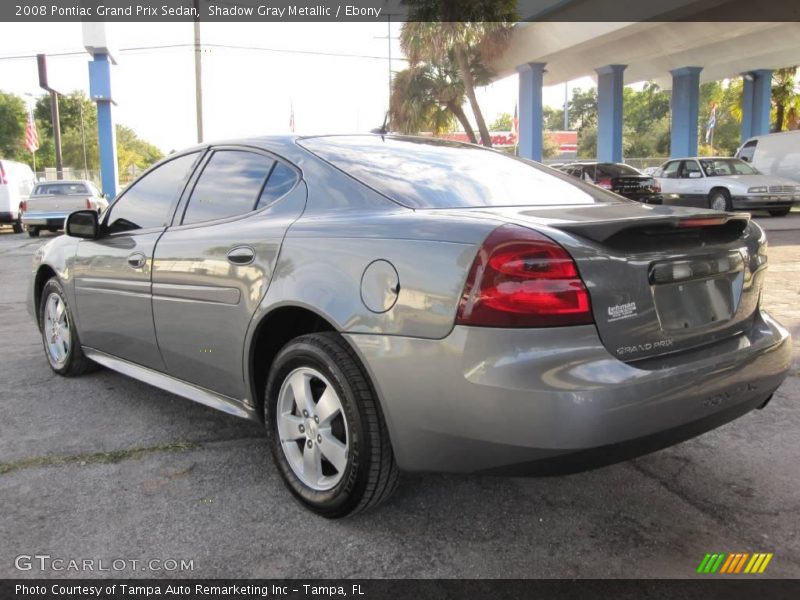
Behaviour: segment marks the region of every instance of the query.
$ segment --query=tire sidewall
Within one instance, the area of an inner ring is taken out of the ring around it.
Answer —
[[[53,371],[59,374],[64,374],[69,373],[72,366],[76,359],[80,342],[77,336],[75,322],[63,288],[60,283],[56,278],[51,278],[43,287],[40,299],[39,312],[40,334],[46,359],[49,365]],[[67,359],[60,367],[56,366],[52,361],[45,337],[45,331],[44,327],[45,319],[45,312],[47,301],[52,293],[56,293],[60,296],[61,300],[64,305],[68,320],[70,337],[70,347]]]
[[[721,198],[724,203],[724,207],[721,211],[731,211],[731,205],[729,196],[726,192],[718,190],[711,194],[711,197],[709,203],[709,208],[716,210],[721,210],[719,209],[714,209],[714,203],[717,198]]]
[[[264,413],[267,436],[273,456],[283,478],[293,495],[319,514],[347,512],[356,505],[366,484],[370,450],[367,434],[368,429],[354,389],[341,369],[323,347],[300,338],[286,345],[275,359],[266,387]],[[320,372],[334,388],[339,396],[347,423],[349,440],[348,465],[342,480],[330,490],[320,491],[309,488],[298,478],[289,464],[283,451],[277,429],[276,413],[280,390],[285,379],[296,369],[301,367],[310,367]]]

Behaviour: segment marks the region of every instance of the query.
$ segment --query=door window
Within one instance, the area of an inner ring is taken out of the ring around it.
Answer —
[[[183,220],[183,224],[188,224],[225,218],[246,213],[255,209],[266,178],[276,161],[263,155],[239,150],[218,150],[212,156],[204,168],[190,198]]]
[[[739,152],[738,157],[742,160],[746,162],[752,162],[753,157],[757,146],[758,140],[751,140],[744,145]]]
[[[298,179],[297,173],[292,169],[278,161],[270,174],[266,184],[257,204],[257,208],[262,208],[272,203],[284,195],[293,188]]]
[[[178,157],[159,166],[134,182],[110,208],[107,222],[109,233],[165,226],[169,218],[170,209],[180,196],[200,152],[196,152]]]
[[[691,173],[697,173],[701,175],[701,171],[699,166],[696,161],[692,160],[688,160],[683,162],[680,177],[686,179],[691,178]]]
[[[672,179],[677,178],[678,168],[680,165],[680,161],[673,161],[666,164],[663,168],[661,172],[661,177],[663,178]]]

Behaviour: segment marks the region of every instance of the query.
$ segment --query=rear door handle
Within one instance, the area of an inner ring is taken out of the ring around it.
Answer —
[[[255,251],[248,246],[239,246],[241,247],[236,247],[230,250],[227,254],[228,261],[237,265],[243,265],[250,264],[255,259]]]
[[[136,269],[141,268],[145,265],[146,261],[145,255],[141,253],[132,253],[127,259],[129,266]]]

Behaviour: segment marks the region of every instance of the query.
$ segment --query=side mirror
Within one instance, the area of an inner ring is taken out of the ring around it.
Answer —
[[[97,211],[91,210],[80,210],[71,213],[67,218],[65,228],[66,235],[72,237],[88,239],[97,239],[99,236],[99,223]]]
[[[702,174],[701,173],[697,171],[694,171],[689,173],[689,178],[695,179],[696,178],[701,178],[702,176]]]

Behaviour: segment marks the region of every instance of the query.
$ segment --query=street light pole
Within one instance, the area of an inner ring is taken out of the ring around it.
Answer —
[[[81,128],[82,148],[83,153],[84,173],[84,178],[89,179],[88,170],[88,166],[86,148],[86,143],[84,127],[83,102],[82,103],[82,97],[79,99],[80,103],[79,105],[80,109],[80,124]]]
[[[203,112],[202,89],[202,74],[200,24],[199,17],[196,17],[194,21],[195,82],[196,119],[197,139],[197,143],[202,143],[204,138],[203,127]],[[200,15],[199,0],[194,0],[195,14]]]

